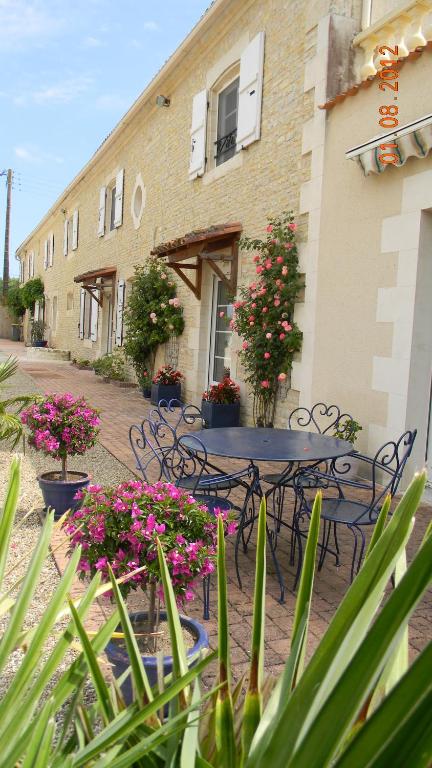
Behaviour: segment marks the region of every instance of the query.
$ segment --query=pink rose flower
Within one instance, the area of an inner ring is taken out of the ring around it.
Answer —
[[[293,222],[289,224],[288,227],[291,231],[296,231],[298,225]]]
[[[272,268],[272,264],[271,260],[267,260],[265,263],[265,267],[267,271],[268,270]]]
[[[269,352],[265,352],[264,355],[264,359],[270,359],[271,355]]]
[[[274,306],[277,307],[279,306],[281,302],[280,301],[279,299],[275,299],[274,302]]]
[[[270,332],[266,333],[266,337],[267,339],[271,339],[272,338],[272,334],[273,333]]]
[[[222,312],[219,312],[219,317],[222,318],[225,316],[225,312],[224,311],[220,311]]]
[[[270,233],[273,231],[273,225],[269,224],[266,228],[266,230],[269,234]]]
[[[276,259],[277,263],[281,264],[282,262],[283,264],[283,260],[284,260],[282,256],[278,256]]]
[[[263,267],[259,265],[259,266],[256,267],[256,272],[257,274],[261,274],[263,271]]]
[[[285,381],[287,377],[285,373],[281,372],[278,376],[278,380],[282,382]]]
[[[266,306],[262,308],[262,312],[265,313],[269,312],[268,311],[268,307]]]
[[[284,244],[284,248],[287,250],[291,250],[294,246],[295,245],[291,242],[289,242]]]
[[[258,263],[260,259],[260,258],[259,254],[255,254],[253,257],[253,261],[254,263]]]
[[[286,276],[288,273],[288,268],[287,266],[283,266],[282,269],[282,275]]]
[[[243,341],[242,345],[242,349],[245,350],[247,350],[249,346],[249,343],[247,341]]]
[[[266,389],[269,388],[270,385],[268,380],[263,380],[261,383],[261,387]]]
[[[279,336],[279,338],[282,342],[285,338],[285,333],[280,333]]]

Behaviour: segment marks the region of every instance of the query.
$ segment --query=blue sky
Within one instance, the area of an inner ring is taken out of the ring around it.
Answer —
[[[38,222],[62,190],[80,169],[204,12],[211,0],[114,0],[0,0],[0,170],[12,168],[15,174],[12,204],[11,237],[11,273],[17,275],[15,249]],[[0,251],[2,264],[6,191],[3,177],[0,181]]]

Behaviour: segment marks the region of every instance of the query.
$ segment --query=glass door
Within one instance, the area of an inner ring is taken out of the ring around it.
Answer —
[[[230,328],[230,322],[233,312],[233,307],[229,300],[228,291],[226,285],[219,279],[214,277],[211,323],[210,344],[209,375],[209,384],[218,383],[226,376],[230,376],[231,364],[231,352],[232,332]]]

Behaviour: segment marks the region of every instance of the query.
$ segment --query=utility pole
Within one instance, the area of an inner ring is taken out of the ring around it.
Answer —
[[[7,195],[6,211],[5,230],[4,258],[3,275],[3,297],[7,296],[9,285],[9,252],[10,230],[10,219],[11,203],[12,185],[13,173],[12,169],[8,169],[0,174],[1,176],[6,175]]]

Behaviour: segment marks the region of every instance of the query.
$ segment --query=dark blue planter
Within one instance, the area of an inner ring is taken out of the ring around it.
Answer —
[[[120,647],[115,642],[110,641],[105,648],[106,655],[111,665],[114,676],[118,678],[123,674],[130,665],[129,657],[125,648]],[[202,649],[208,648],[209,642],[207,633],[203,626],[198,622],[188,617],[180,616],[180,621],[183,626],[190,630],[196,639],[194,646],[187,653],[187,658],[192,657]],[[157,685],[157,659],[153,656],[142,656],[143,663],[151,686]],[[133,700],[132,683],[130,675],[122,685],[121,688],[126,704],[130,704]],[[173,665],[172,656],[164,656],[163,663],[164,677],[171,673]],[[147,612],[138,612],[129,614],[132,622],[144,620],[147,616]],[[166,619],[167,613],[161,611],[160,616],[161,619]],[[192,662],[191,666],[199,660],[198,658]],[[116,631],[121,631],[121,626],[119,625]]]
[[[157,405],[158,405],[159,401],[163,399],[169,401],[173,399],[181,400],[181,384],[168,385],[160,384],[154,384],[153,382],[151,389],[151,403]]]
[[[54,509],[54,518],[58,519],[69,509],[77,509],[82,502],[74,499],[76,492],[88,486],[90,479],[89,475],[85,473],[68,471],[68,478],[72,475],[76,477],[76,479],[65,482],[58,479],[58,472],[50,472],[44,473],[37,477],[43,495],[44,503],[46,508],[50,507]]]
[[[47,346],[47,340],[36,340],[38,341],[33,341],[32,344],[33,347],[38,347],[42,348]]]
[[[240,403],[221,404],[203,400],[201,406],[202,415],[205,428],[235,427],[239,426],[240,414]]]
[[[143,397],[147,399],[150,399],[151,395],[151,389],[148,387],[143,387],[141,388],[143,396]]]

